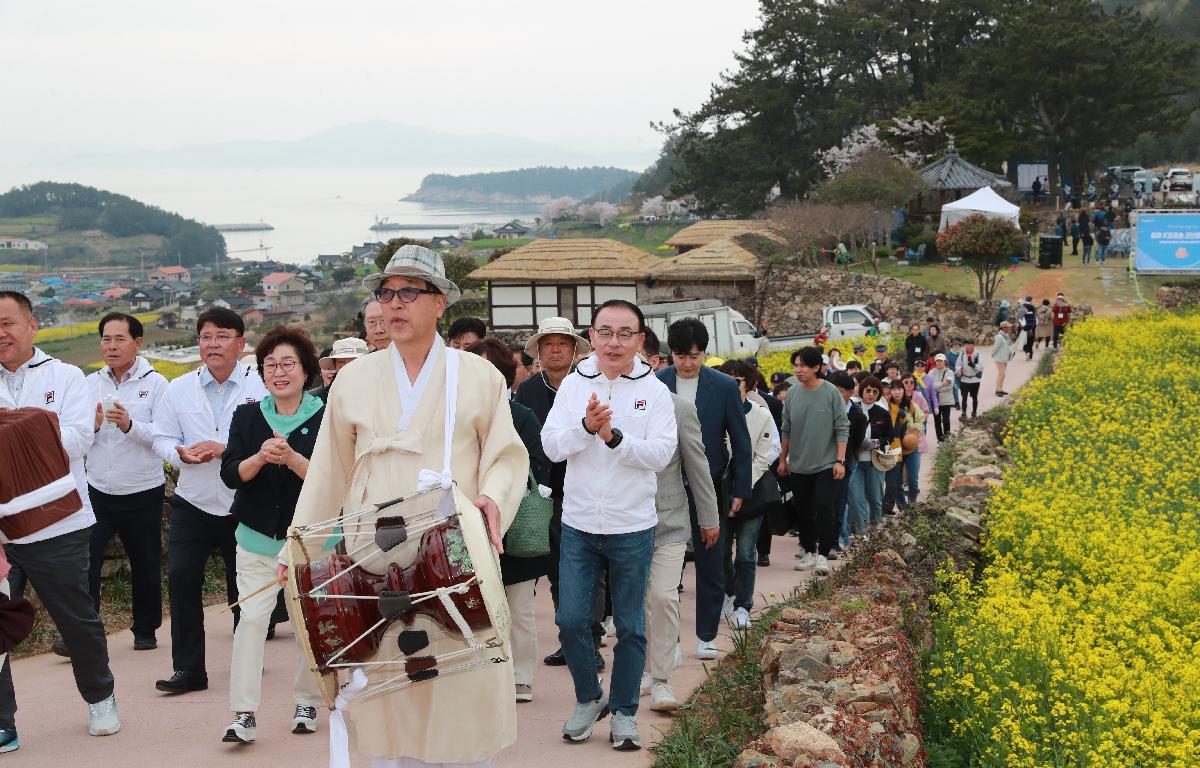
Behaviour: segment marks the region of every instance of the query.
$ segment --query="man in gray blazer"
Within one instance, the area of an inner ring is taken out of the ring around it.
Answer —
[[[719,529],[720,522],[715,491],[709,479],[709,465],[705,452],[698,413],[694,404],[672,393],[678,433],[676,450],[668,466],[657,475],[656,504],[659,522],[655,530],[655,544],[646,598],[647,652],[647,669],[642,678],[642,694],[650,693],[652,710],[669,712],[677,709],[679,705],[668,682],[669,673],[674,669],[679,636],[679,603],[678,586],[691,527],[687,492],[683,475],[701,480],[689,482],[694,498],[701,530]],[[647,331],[647,342],[642,353],[650,361],[658,360],[657,340]]]

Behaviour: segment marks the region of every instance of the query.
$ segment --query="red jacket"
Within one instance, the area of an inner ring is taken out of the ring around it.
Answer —
[[[1069,304],[1060,305],[1056,304],[1052,306],[1052,321],[1054,326],[1065,326],[1069,324],[1072,309]]]

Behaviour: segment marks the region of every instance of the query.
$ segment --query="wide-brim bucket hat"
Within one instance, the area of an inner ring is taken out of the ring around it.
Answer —
[[[422,279],[434,286],[445,295],[447,306],[454,305],[461,297],[461,291],[457,285],[446,277],[444,262],[439,254],[430,249],[412,244],[407,244],[398,249],[391,257],[383,272],[372,274],[363,279],[363,283],[372,293],[376,292],[381,284],[389,277],[394,276],[410,277]]]
[[[581,335],[577,333],[572,323],[564,317],[549,317],[543,319],[539,322],[537,332],[529,338],[525,346],[525,352],[532,358],[538,359],[538,346],[541,340],[547,336],[554,335],[562,335],[574,339],[576,355],[591,353],[592,348],[588,340]]]
[[[335,361],[341,359],[356,359],[368,353],[368,346],[365,341],[356,337],[350,337],[336,340],[331,349],[330,354],[319,359],[319,366],[324,369],[331,369],[335,367]]]
[[[896,451],[876,449],[871,452],[871,460],[874,467],[878,470],[886,473],[895,467],[901,452]]]

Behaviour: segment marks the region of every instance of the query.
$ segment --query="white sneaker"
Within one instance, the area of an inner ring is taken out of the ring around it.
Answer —
[[[675,650],[673,664],[673,669],[676,669],[680,667],[684,664],[684,660],[680,644],[678,641],[675,645]]]
[[[667,712],[674,712],[679,708],[679,704],[669,684],[665,682],[656,682],[652,687],[650,708],[652,711]]]
[[[515,701],[523,703],[532,702],[533,700],[533,690],[531,685],[517,683],[515,686]]]
[[[696,654],[696,658],[702,660],[714,660],[719,658],[719,651],[712,641],[699,641]]]
[[[121,723],[117,711],[115,694],[102,701],[94,704],[88,704],[89,714],[89,734],[93,736],[103,736],[115,734],[121,729]]]
[[[830,567],[826,557],[818,555],[815,559],[815,571],[817,575],[824,576],[830,574]]]
[[[292,723],[292,733],[297,734],[303,734],[314,733],[318,730],[317,721],[317,711],[315,706],[296,705],[295,708]]]
[[[248,744],[254,742],[256,738],[256,723],[255,714],[251,712],[235,713],[234,720],[227,728],[222,740],[223,742]]]
[[[613,617],[609,616],[602,623],[604,631],[605,637],[611,638],[615,638],[616,636],[615,622]]]
[[[744,608],[739,607],[734,612],[732,616],[732,623],[735,628],[743,629],[751,627],[751,623],[748,611]]]
[[[649,694],[652,688],[653,680],[649,674],[642,674],[640,682],[640,696],[645,696]]]
[[[803,555],[795,565],[793,570],[802,571],[811,569],[816,565],[816,560],[812,553],[805,551]]]
[[[724,597],[721,615],[723,619],[728,619],[732,614],[734,610],[734,596],[730,595]]]

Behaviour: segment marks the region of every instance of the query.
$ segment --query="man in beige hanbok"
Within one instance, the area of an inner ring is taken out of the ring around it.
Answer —
[[[388,348],[353,361],[338,374],[338,386],[331,390],[326,413],[293,522],[299,527],[362,509],[368,504],[415,494],[422,469],[443,474],[448,354],[458,355],[454,426],[449,470],[455,484],[483,515],[494,548],[501,550],[501,538],[515,514],[525,486],[529,457],[513,425],[502,376],[485,358],[447,350],[437,332],[436,321],[461,293],[447,278],[441,258],[431,250],[407,244],[397,251],[384,271],[365,280],[384,308],[392,343]],[[517,739],[512,663],[490,663],[465,671],[447,674],[383,695],[350,700],[344,711],[352,743],[378,767],[443,766],[489,766],[494,755]],[[440,654],[463,646],[420,615],[410,628],[430,631],[429,654]],[[399,658],[395,636],[402,628],[398,622],[389,629],[375,660]],[[372,683],[395,672],[369,671]],[[305,547],[315,557],[320,544]]]

